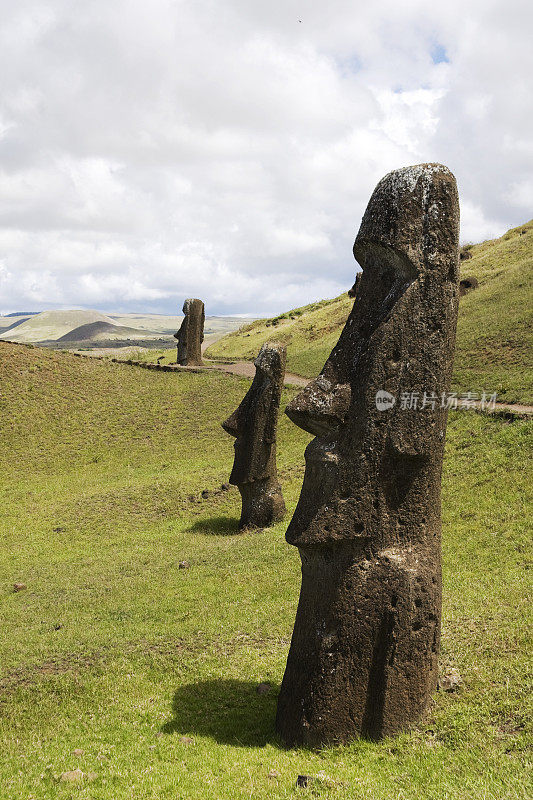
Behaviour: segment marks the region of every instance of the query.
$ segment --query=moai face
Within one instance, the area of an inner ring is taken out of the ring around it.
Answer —
[[[235,458],[229,482],[238,486],[243,496],[243,516],[241,526],[254,524],[259,527],[280,518],[285,509],[277,481],[276,462],[276,434],[279,406],[285,371],[286,351],[284,346],[277,343],[265,343],[255,361],[256,372],[252,385],[238,408],[222,425],[225,431],[235,437]],[[250,502],[262,507],[261,513],[252,514],[253,520],[249,519],[246,507],[250,491],[242,487],[250,487],[254,489]],[[264,503],[273,507],[271,512],[265,511]],[[258,492],[264,497],[261,501],[255,496]],[[273,517],[267,521],[270,513],[274,513]]]
[[[436,682],[440,613],[440,482],[447,412],[441,396],[450,388],[457,310],[459,208],[455,180],[446,167],[430,164],[402,169],[387,175],[375,188],[354,244],[354,255],[363,270],[348,321],[320,376],[303,390],[285,409],[291,420],[317,437],[307,446],[305,477],[300,499],[287,532],[287,541],[299,547],[302,560],[302,589],[291,649],[278,708],[277,726],[287,743],[320,744],[364,735],[374,738],[400,730],[420,715]]]
[[[284,346],[274,343],[266,343],[261,349],[254,363],[256,372],[252,385],[239,406],[222,425],[225,431],[235,437],[235,457],[230,482],[235,485],[262,480],[275,474],[275,451],[277,419],[285,370],[286,351]]]

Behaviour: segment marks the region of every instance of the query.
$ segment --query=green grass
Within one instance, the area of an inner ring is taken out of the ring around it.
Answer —
[[[249,383],[223,374],[163,373],[0,343],[0,372],[2,547],[0,551],[0,596],[3,634],[0,649],[0,797],[12,800],[83,798],[94,800],[309,797],[397,800],[512,800],[531,796],[526,777],[531,710],[528,706],[527,657],[530,614],[527,511],[529,423],[464,413],[451,415],[443,486],[444,609],[441,669],[457,668],[465,681],[455,694],[436,694],[427,718],[412,732],[378,743],[362,741],[317,752],[281,748],[273,730],[276,697],[285,665],[300,584],[298,552],[284,542],[285,522],[263,532],[236,535],[241,501],[236,490],[220,491],[232,465],[232,442],[219,423],[238,404]],[[279,466],[290,514],[299,495],[307,436],[282,416],[279,429]],[[58,781],[60,773],[78,768],[97,776],[74,785]],[[323,776],[310,790],[294,789],[300,773]],[[258,696],[255,686],[263,680],[272,684],[272,692]],[[15,580],[28,584],[25,592],[11,592]]]
[[[351,308],[353,302],[346,294],[334,299],[322,301],[288,312],[270,320],[259,320],[225,336],[207,349],[206,356],[215,360],[234,359],[251,360],[255,358],[262,344],[266,341],[274,339],[287,345],[287,370],[311,378],[318,373],[337,340]]]
[[[461,277],[477,277],[480,286],[461,298],[459,316],[453,389],[460,392],[497,392],[500,400],[510,402],[533,403],[533,367],[531,355],[533,351],[532,285],[533,265],[533,220],[499,238],[470,247],[472,258],[461,262]],[[260,320],[226,336],[207,349],[206,356],[217,359],[253,359],[264,341],[274,338],[285,343],[288,351],[287,370],[309,377],[317,375],[337,340],[351,308],[352,302],[346,295],[292,311],[271,320]]]
[[[462,391],[484,388],[496,391],[503,401],[533,403],[533,314],[533,220],[524,225],[509,231],[499,239],[482,243],[471,248],[472,258],[461,263],[462,277],[473,276],[479,280],[479,287],[462,298],[460,304],[454,377],[454,387]]]

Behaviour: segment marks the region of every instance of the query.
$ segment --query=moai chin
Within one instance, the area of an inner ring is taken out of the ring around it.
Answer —
[[[177,363],[183,366],[202,366],[202,362],[201,345],[204,339],[204,323],[205,319],[204,304],[200,299],[186,299],[183,306],[183,310],[184,318],[178,331],[173,335],[177,340]]]
[[[225,431],[235,437],[235,456],[230,483],[238,486],[242,499],[242,511],[239,525],[241,529],[251,527],[261,528],[266,527],[282,519],[285,513],[285,506],[280,485],[277,478],[276,459],[276,436],[278,413],[285,372],[286,348],[279,343],[270,342],[263,345],[255,361],[256,373],[251,386],[240,405],[222,425]]]
[[[285,744],[318,746],[362,736],[373,739],[398,732],[420,718],[436,685],[441,613],[440,514],[440,484],[447,414],[442,398],[450,385],[458,304],[458,254],[459,208],[455,177],[441,164],[424,164],[394,171],[379,181],[366,210],[352,252],[363,269],[353,308],[339,339],[321,373],[287,406],[286,413],[296,424],[317,436],[306,448],[306,470],[301,495],[285,538],[299,549],[302,565],[302,585],[292,641],[278,704],[276,726]]]

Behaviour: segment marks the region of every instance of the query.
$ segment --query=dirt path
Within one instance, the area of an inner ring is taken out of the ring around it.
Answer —
[[[255,372],[255,367],[253,362],[242,361],[231,363],[206,362],[206,366],[231,374],[239,376],[253,379]],[[306,386],[311,380],[291,373],[286,372],[284,381],[285,385],[300,386]]]
[[[516,404],[510,404],[497,401],[495,405],[495,411],[508,411],[518,415],[525,416],[533,416],[533,406],[528,405]]]
[[[218,363],[206,360],[206,367],[215,369],[242,377],[253,379],[255,372],[255,368],[253,362],[241,361],[230,363]],[[496,402],[493,412],[503,412],[507,411],[516,415],[527,417],[528,416],[533,416],[533,406],[518,404],[513,404],[502,402]],[[289,372],[285,373],[285,385],[292,386],[305,386],[312,380]],[[491,409],[485,409],[490,413]]]
[[[161,364],[150,362],[142,362],[131,359],[114,358],[110,361],[147,369],[165,371],[186,371],[199,372],[216,370],[242,377],[253,379],[256,371],[252,361],[216,362],[205,359],[204,366],[200,367],[184,367],[173,364]],[[507,413],[512,416],[528,419],[533,417],[533,406],[519,403],[515,404],[497,401],[491,408],[481,408],[480,403],[475,403],[471,406],[471,410],[480,410],[486,413]],[[312,380],[292,373],[285,373],[285,385],[302,387],[307,385]],[[103,350],[88,351],[70,351],[75,357],[105,359],[109,352]],[[0,340],[0,344],[13,344],[21,346],[29,346],[24,343]],[[111,348],[109,354],[116,353],[116,348]],[[121,350],[121,354],[125,354],[125,350]],[[462,407],[458,410],[467,410]]]
[[[216,370],[253,380],[255,373],[255,367],[252,361],[216,362],[206,359],[203,366],[185,367],[174,365],[160,365],[152,363],[132,361],[128,360],[124,362],[136,366],[149,369],[168,371],[186,371],[199,372]],[[498,402],[489,407],[482,408],[479,401],[470,405],[470,410],[480,410],[486,413],[508,413],[514,417],[533,418],[533,406],[529,405]],[[312,380],[292,373],[285,373],[285,385],[302,387],[307,385]],[[458,410],[469,410],[459,405]],[[120,363],[122,359],[111,359]],[[87,354],[82,354],[86,357],[92,357]]]

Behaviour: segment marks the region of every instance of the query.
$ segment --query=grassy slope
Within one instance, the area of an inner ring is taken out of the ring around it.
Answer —
[[[461,298],[455,365],[454,388],[459,391],[496,391],[502,400],[533,403],[533,374],[531,354],[533,348],[532,327],[533,221],[507,232],[503,237],[472,247],[472,258],[461,263],[462,277],[473,276],[479,280],[479,288]],[[318,374],[337,339],[351,307],[351,300],[344,294],[339,298],[293,311],[272,320],[261,320],[223,338],[209,348],[206,355],[215,358],[252,359],[264,341],[274,337],[288,345],[288,369],[308,377]]]
[[[215,489],[228,475],[232,459],[231,441],[218,424],[240,399],[249,383],[228,375],[158,373],[0,343],[1,504],[0,595],[3,622],[0,655],[0,798],[36,800],[77,797],[93,800],[243,798],[287,798],[301,795],[294,787],[297,773],[328,775],[312,794],[326,798],[427,800],[508,800],[530,796],[524,776],[531,711],[527,707],[526,653],[529,606],[527,599],[527,425],[465,413],[451,417],[444,478],[444,622],[442,664],[459,669],[465,683],[456,694],[437,694],[428,720],[411,733],[380,743],[361,742],[317,753],[281,750],[272,729],[277,691],[259,696],[254,689],[261,680],[280,686],[300,586],[298,553],[284,542],[284,522],[265,532],[234,536],[240,505],[236,490],[199,500],[201,489]],[[290,514],[299,493],[306,435],[282,417],[279,432],[279,461]],[[98,777],[74,786],[56,781],[61,772],[78,767]],[[21,579],[29,589],[13,595],[10,585]],[[179,560],[190,561],[190,570],[178,570]],[[179,741],[183,735],[194,738],[192,745]]]

